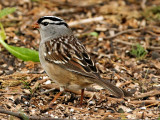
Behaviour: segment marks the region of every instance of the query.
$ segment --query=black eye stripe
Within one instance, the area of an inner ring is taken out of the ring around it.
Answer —
[[[46,26],[50,23],[48,22],[43,22],[40,24],[44,24],[42,25]]]

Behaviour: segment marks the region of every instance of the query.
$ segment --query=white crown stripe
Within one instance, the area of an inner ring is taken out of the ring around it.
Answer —
[[[45,17],[48,18],[55,18],[59,19],[63,21],[64,20],[60,18],[55,16],[44,16],[45,19]]]
[[[53,23],[53,20],[49,19],[45,19],[41,22],[44,22]]]

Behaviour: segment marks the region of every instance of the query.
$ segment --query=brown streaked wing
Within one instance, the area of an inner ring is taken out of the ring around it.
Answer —
[[[45,43],[46,47],[46,55],[45,59],[49,62],[60,65],[63,68],[76,73],[79,74],[83,75],[88,77],[95,78],[99,77],[99,74],[97,69],[94,63],[91,59],[84,47],[74,36],[69,36],[71,37],[63,37],[59,38],[61,40],[56,39],[49,41],[48,41]],[[70,44],[67,44],[65,40],[68,40],[66,41]]]

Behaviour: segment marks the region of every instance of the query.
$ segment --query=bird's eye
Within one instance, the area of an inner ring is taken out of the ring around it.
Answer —
[[[43,22],[42,24],[45,26],[46,26],[50,23],[48,22]]]

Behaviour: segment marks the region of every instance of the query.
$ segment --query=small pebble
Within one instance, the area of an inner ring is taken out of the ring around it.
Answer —
[[[46,85],[51,84],[51,80],[47,80],[44,84]]]
[[[70,109],[70,112],[74,112],[74,109]]]
[[[90,105],[95,104],[95,101],[89,101],[89,103]]]
[[[99,41],[103,41],[103,38],[99,37],[101,38],[98,38]]]
[[[45,114],[48,114],[48,112],[45,112]],[[51,113],[51,115],[52,115],[52,114]]]
[[[35,114],[35,109],[31,109],[32,114]]]
[[[43,76],[43,79],[47,79],[49,77],[47,76]]]
[[[146,110],[146,107],[142,107],[139,109],[143,110]]]
[[[28,89],[24,89],[24,92],[28,94],[31,94],[29,90]]]
[[[9,66],[8,68],[9,70],[13,70],[15,69],[11,66]]]
[[[7,64],[3,64],[2,67],[5,67],[3,68],[7,67]]]
[[[28,105],[30,103],[27,101],[25,101],[24,104]]]

